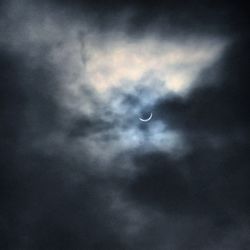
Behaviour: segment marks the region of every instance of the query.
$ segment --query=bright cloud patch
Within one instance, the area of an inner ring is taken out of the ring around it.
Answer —
[[[60,103],[70,109],[68,121],[70,129],[74,120],[82,119],[89,122],[90,129],[83,135],[84,126],[79,125],[73,132],[79,135],[75,140],[91,149],[94,155],[99,151],[98,155],[108,159],[117,152],[129,149],[148,148],[153,149],[164,148],[164,150],[171,151],[176,148],[181,148],[184,143],[180,134],[176,131],[172,131],[155,116],[150,123],[142,127],[138,118],[142,112],[153,112],[154,106],[160,98],[173,92],[179,94],[185,94],[188,89],[192,87],[202,70],[213,65],[222,54],[226,44],[225,40],[212,37],[199,37],[195,35],[180,38],[170,37],[160,38],[149,33],[140,38],[133,38],[121,30],[116,32],[110,31],[103,33],[98,32],[85,20],[76,23],[68,21],[58,13],[53,12],[49,15],[40,15],[29,17],[29,9],[36,8],[28,5],[25,11],[27,18],[17,25],[16,22],[11,23],[15,32],[9,32],[8,39],[0,39],[1,44],[24,54],[33,64],[40,63],[41,56],[47,59],[44,61],[56,68],[56,79],[60,84],[60,94],[56,97]],[[28,22],[32,17],[32,25]],[[11,17],[17,15],[12,12]],[[16,31],[22,30],[21,34]]]
[[[85,51],[87,58],[85,73],[89,83],[99,91],[109,90],[111,88],[121,86],[128,83],[135,85],[143,78],[153,77],[163,82],[166,90],[176,92],[180,92],[188,88],[195,79],[201,70],[213,63],[220,56],[225,44],[223,42],[211,40],[191,39],[187,41],[175,41],[171,39],[158,41],[152,38],[144,38],[140,40],[131,40],[125,37],[120,37],[113,39],[107,39],[100,43],[101,38],[96,38],[93,37],[85,42]]]
[[[223,40],[193,37],[186,40],[178,40],[171,38],[163,40],[158,40],[149,36],[138,39],[133,39],[126,35],[111,33],[107,35],[98,35],[89,32],[78,40],[74,39],[64,47],[65,56],[63,75],[68,97],[68,103],[76,112],[95,120],[97,116],[101,122],[112,124],[112,129],[102,131],[96,134],[90,134],[80,139],[89,145],[93,144],[96,153],[98,146],[104,144],[99,155],[105,154],[109,156],[115,152],[133,148],[157,148],[163,148],[167,151],[184,148],[182,137],[176,131],[172,131],[155,116],[146,129],[142,129],[138,118],[141,112],[147,111],[152,113],[155,104],[160,98],[173,92],[182,95],[194,84],[202,70],[213,65],[220,57],[226,44]]]

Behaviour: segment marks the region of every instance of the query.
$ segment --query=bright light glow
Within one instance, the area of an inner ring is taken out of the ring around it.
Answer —
[[[143,122],[147,122],[150,121],[152,117],[152,112],[149,117],[147,119],[139,118],[139,120]]]
[[[85,42],[85,52],[87,56],[85,75],[89,83],[101,92],[114,87],[119,87],[125,84],[135,85],[139,81],[146,76],[150,76],[162,81],[167,91],[181,92],[190,86],[202,69],[208,66],[216,60],[221,53],[224,47],[224,43],[220,41],[209,41],[196,38],[191,39],[187,41],[159,40],[148,37],[138,40],[131,40],[125,37],[113,37],[109,40],[104,40],[102,44],[92,41],[93,37]]]

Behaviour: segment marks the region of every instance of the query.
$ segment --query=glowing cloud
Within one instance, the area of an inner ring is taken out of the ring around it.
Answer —
[[[110,38],[103,39],[98,37],[94,38],[99,41],[102,39],[103,43],[97,42],[92,38],[85,41],[85,52],[87,56],[86,68],[85,70],[87,81],[98,91],[102,92],[110,89],[114,87],[119,87],[126,84],[134,85],[143,78],[152,77],[163,82],[165,87],[165,91],[181,92],[190,86],[202,69],[212,64],[220,55],[226,43],[220,41],[200,39],[194,38],[187,41],[176,41],[172,39],[159,41],[150,37],[146,37],[139,40],[132,40],[123,36],[113,38],[113,34]]]

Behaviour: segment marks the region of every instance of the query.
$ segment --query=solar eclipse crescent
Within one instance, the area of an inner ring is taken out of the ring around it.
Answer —
[[[147,122],[150,121],[152,117],[152,113],[150,113],[150,115],[147,119],[139,118],[139,120],[143,122]]]

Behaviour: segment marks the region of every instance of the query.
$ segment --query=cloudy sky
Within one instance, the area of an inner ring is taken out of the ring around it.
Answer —
[[[240,1],[168,1],[50,0],[3,0],[0,5],[0,172],[0,248],[5,250],[247,250],[250,244],[250,158],[248,154],[250,134],[249,53],[248,8]],[[143,123],[139,118],[146,119],[152,112],[152,120]]]

